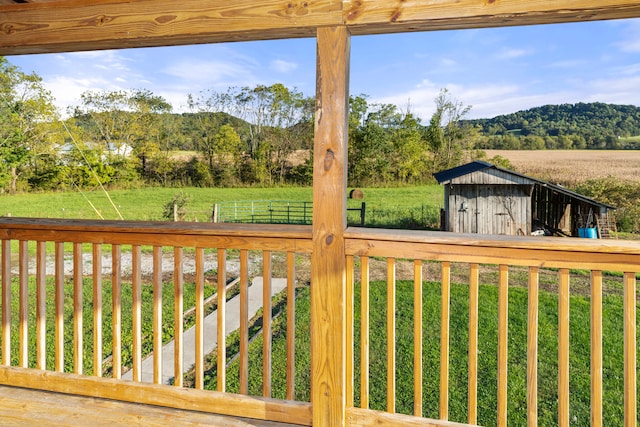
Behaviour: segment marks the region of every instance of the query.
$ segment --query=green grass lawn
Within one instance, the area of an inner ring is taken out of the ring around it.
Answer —
[[[281,188],[186,188],[182,189],[162,188],[149,188],[129,190],[115,190],[109,192],[110,201],[105,192],[97,191],[86,192],[34,193],[1,196],[0,201],[0,215],[19,217],[103,219],[119,219],[119,212],[125,220],[163,220],[163,206],[172,201],[175,195],[182,192],[190,199],[186,207],[187,220],[210,221],[214,203],[222,202],[260,200],[312,201],[313,197],[311,187],[283,187]],[[366,202],[366,226],[381,226],[415,228],[436,227],[439,220],[439,209],[443,202],[443,191],[440,185],[427,185],[423,186],[392,188],[363,188],[364,200],[348,200],[348,207],[359,207],[362,201]]]
[[[495,285],[481,285],[479,316],[479,384],[478,397],[479,424],[489,426],[496,424],[497,390],[497,318],[498,290]],[[605,425],[621,425],[623,414],[623,299],[617,294],[603,297],[604,397]],[[589,342],[590,304],[587,296],[572,295],[570,319],[570,411],[574,425],[588,425],[590,414],[590,379]],[[510,425],[526,425],[526,372],[527,288],[512,286],[509,290],[509,335],[508,414]],[[540,290],[538,383],[539,393],[539,426],[557,426],[557,294]],[[467,416],[468,286],[454,283],[451,289],[450,352],[450,420],[464,422]],[[396,406],[398,413],[413,413],[413,283],[408,281],[397,281],[396,302]],[[423,284],[423,385],[424,391],[423,412],[426,417],[437,418],[439,399],[440,283],[430,281]],[[375,281],[370,286],[370,408],[380,410],[386,409],[386,283]],[[308,401],[310,382],[310,312],[309,287],[299,288],[296,304],[296,400]],[[274,303],[274,313],[280,313],[273,322],[273,397],[285,399],[286,327],[285,299],[279,298]],[[249,378],[249,394],[262,395],[262,340],[259,321],[251,328],[258,336],[250,344]],[[91,374],[93,321],[91,279],[84,281],[84,373]],[[73,371],[73,284],[65,283],[65,371]],[[122,310],[123,365],[131,366],[131,302],[130,285],[123,285]],[[143,305],[143,355],[152,350],[152,286],[144,285],[142,289]],[[111,353],[111,285],[105,280],[103,287],[103,354],[106,359]],[[54,284],[47,280],[47,369],[53,369],[53,346]],[[163,338],[166,343],[173,335],[173,285],[168,283],[163,286]],[[238,361],[232,359],[237,350],[238,338],[236,332],[227,339],[229,366],[227,372],[227,391],[238,392]],[[360,294],[356,285],[355,294],[355,403],[359,405],[359,384]],[[35,363],[35,286],[31,277],[29,287],[29,333],[30,367]],[[12,365],[18,365],[18,286],[14,283],[12,287]],[[215,357],[210,357],[205,375],[206,389],[216,389]],[[193,284],[185,284],[185,309],[194,303]],[[206,296],[211,295],[216,289],[207,285]],[[185,319],[185,329],[192,324],[192,319]],[[107,364],[104,375],[111,375]]]
[[[481,425],[496,426],[497,398],[497,320],[498,290],[495,285],[483,285],[480,289],[479,328],[479,359],[478,420]],[[573,425],[590,425],[590,365],[589,298],[572,295],[570,319],[570,414]],[[623,425],[623,304],[620,296],[605,296],[603,301],[604,359],[604,425]],[[509,315],[508,424],[516,426],[526,425],[526,394],[527,288],[511,287],[509,291]],[[540,291],[538,384],[539,394],[539,426],[557,426],[557,294]],[[468,289],[467,285],[453,284],[451,290],[450,351],[450,421],[466,422],[467,404]],[[413,283],[398,281],[396,302],[397,324],[396,329],[397,339],[396,346],[397,368],[396,406],[398,413],[413,413]],[[440,282],[424,282],[424,297],[423,383],[424,391],[423,412],[425,417],[438,418],[439,396]],[[372,282],[370,296],[370,408],[380,410],[386,409],[386,282]],[[296,400],[308,400],[310,383],[309,334],[310,321],[309,290],[305,289],[297,300],[296,313]],[[286,323],[283,315],[274,322],[273,396],[284,399]],[[251,343],[250,366],[250,394],[261,395],[261,336]],[[359,290],[356,288],[355,327],[356,346],[355,401],[359,407]],[[234,361],[228,370],[228,390],[238,392],[238,363]],[[215,366],[208,374],[208,388],[215,388]]]
[[[93,281],[85,277],[83,284],[83,371],[87,374],[93,373]],[[122,365],[132,367],[132,303],[131,284],[122,282],[121,309]],[[67,280],[64,286],[65,303],[64,318],[64,358],[65,372],[73,372],[73,350],[74,346],[73,325],[74,287],[71,280]],[[142,286],[142,351],[143,357],[153,351],[153,287],[146,284]],[[46,337],[47,369],[53,370],[55,357],[54,344],[55,286],[53,278],[48,278],[46,285],[47,332]],[[111,283],[104,280],[102,291],[103,303],[102,310],[103,324],[103,357],[107,358],[112,352],[112,301]],[[163,342],[169,342],[174,337],[174,296],[173,283],[164,283],[163,288]],[[35,321],[36,307],[36,290],[35,279],[30,277],[28,292],[30,296],[28,314],[29,367],[35,367],[36,347]],[[11,332],[12,366],[18,366],[19,334],[18,330],[19,318],[19,286],[16,278],[12,286],[12,325]],[[195,305],[195,284],[186,282],[183,286],[184,304],[185,310]],[[194,317],[185,317],[184,326],[185,330],[194,324]],[[205,286],[205,298],[213,294],[216,290],[215,286]],[[108,363],[104,365],[105,376],[110,376],[111,368]]]

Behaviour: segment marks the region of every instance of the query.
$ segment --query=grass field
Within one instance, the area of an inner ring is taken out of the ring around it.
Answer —
[[[589,179],[613,176],[625,180],[640,181],[640,151],[636,150],[537,150],[530,151],[523,150],[486,150],[487,158],[499,155],[509,160],[517,172],[550,182],[557,183],[570,187]]]
[[[570,365],[570,402],[572,425],[588,425],[590,420],[589,301],[587,296],[573,295],[570,301]],[[496,425],[497,389],[497,322],[498,288],[493,285],[482,285],[480,289],[479,362],[479,390],[478,413],[480,425]],[[541,290],[539,319],[538,402],[540,427],[558,425],[557,376],[557,294]],[[511,287],[509,291],[509,338],[508,425],[526,425],[526,398],[527,288]],[[622,425],[623,379],[622,355],[623,351],[622,300],[620,296],[606,296],[603,301],[604,355],[604,425]],[[454,284],[451,292],[449,420],[464,422],[467,416],[468,285]],[[425,417],[438,418],[439,396],[440,282],[424,282],[423,289],[424,330],[423,349],[423,409]],[[399,413],[411,414],[413,410],[413,323],[411,315],[413,308],[412,282],[397,283],[396,309],[399,314],[396,327],[397,384],[396,393],[396,408]],[[386,282],[372,282],[370,289],[370,405],[371,409],[386,410]],[[309,329],[310,325],[309,292],[305,289],[296,303],[296,400],[309,400]],[[284,399],[286,324],[283,314],[274,325],[273,396]],[[250,346],[250,394],[260,395],[262,369],[261,356],[262,340],[260,336]],[[359,288],[355,290],[355,404],[359,407]],[[238,363],[234,362],[229,368],[227,381],[228,391],[238,391]],[[216,389],[215,365],[207,373],[207,388]]]
[[[91,279],[85,277],[83,285],[83,373],[92,374],[93,342],[93,288]],[[122,285],[121,313],[122,361],[123,366],[132,367],[132,299],[131,284],[125,281]],[[74,318],[73,283],[69,282],[64,284],[65,306],[64,316],[66,325],[64,331],[64,363],[66,372],[73,372],[74,332],[70,322]],[[153,332],[152,328],[153,310],[153,287],[144,285],[141,292],[142,300],[142,351],[143,357],[153,351]],[[55,285],[53,277],[48,277],[46,285],[46,297],[47,327],[46,337],[47,370],[54,370],[54,347]],[[112,354],[112,301],[111,282],[105,281],[102,288],[103,310],[103,352],[104,358]],[[36,355],[36,335],[35,331],[36,319],[36,287],[35,280],[32,276],[29,280],[28,295],[32,296],[29,300],[28,320],[29,358],[29,367],[35,367]],[[173,283],[163,283],[163,342],[167,342],[174,337],[173,311],[174,307]],[[12,365],[18,367],[19,331],[19,298],[12,298],[12,324],[11,331]],[[195,305],[195,283],[185,283],[183,288],[184,307],[189,308]],[[196,322],[192,315],[185,317],[184,326],[185,330]],[[14,277],[11,292],[15,296],[19,295],[18,279]],[[216,292],[216,286],[205,286],[204,290],[205,298]],[[104,364],[105,375],[110,376],[111,368],[110,364]]]
[[[163,220],[164,205],[172,201],[175,195],[182,193],[189,198],[186,208],[186,221],[210,221],[214,203],[234,201],[263,200],[312,201],[312,189],[308,187],[286,187],[282,188],[150,188],[131,190],[113,190],[108,195],[102,191],[55,193],[28,193],[0,197],[0,215],[19,217],[103,219],[120,219],[120,215],[127,220]],[[443,188],[438,185],[392,188],[363,188],[364,200],[348,200],[348,207],[359,207],[362,201],[366,202],[366,225],[413,228],[437,227],[439,219],[439,209],[443,204]],[[351,221],[357,222],[355,215]]]

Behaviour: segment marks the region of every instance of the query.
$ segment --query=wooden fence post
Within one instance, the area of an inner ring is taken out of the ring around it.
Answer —
[[[217,203],[216,202],[213,206],[212,218],[212,222],[215,223],[219,222],[218,221],[218,216],[219,208]]]
[[[311,318],[312,384],[313,426],[318,427],[340,426],[345,424],[346,388],[346,310],[346,266],[344,232],[346,228],[346,174],[348,123],[348,103],[350,36],[346,26],[319,28],[317,34],[317,75],[314,150],[313,195],[313,248],[311,267]]]

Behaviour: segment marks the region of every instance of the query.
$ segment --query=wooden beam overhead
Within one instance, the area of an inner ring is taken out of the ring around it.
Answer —
[[[44,53],[51,52],[208,43],[290,38],[315,37],[317,27],[341,24],[342,4],[336,0],[145,0],[125,2],[117,1],[109,2],[58,2],[38,4],[25,4],[0,7],[0,54]]]
[[[640,17],[640,1],[636,0],[346,0],[96,0],[31,0],[25,4],[0,0],[0,55],[188,44],[310,37],[314,37],[318,28],[345,25],[355,35],[538,24]]]
[[[636,0],[619,1],[613,0],[453,0],[428,1],[420,0],[353,0],[345,4],[344,15],[345,23],[354,35],[473,28],[544,24],[640,17],[640,1]]]

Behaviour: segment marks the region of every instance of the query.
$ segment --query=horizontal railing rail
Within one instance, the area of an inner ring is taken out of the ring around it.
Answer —
[[[303,345],[310,332],[297,322],[309,313],[308,260],[313,246],[310,226],[104,221],[0,218],[2,309],[0,384],[151,404],[304,425],[311,425],[309,346]],[[640,272],[640,243],[561,238],[520,238],[358,228],[345,231],[346,274],[347,366],[346,424],[417,425],[433,419],[433,424],[527,425],[635,425],[637,414],[637,306],[636,277]],[[263,277],[263,288],[258,298],[262,310],[252,317],[249,305],[252,277]],[[207,342],[213,335],[221,345],[210,354]],[[239,323],[233,334],[225,334],[235,317]],[[284,291],[276,292],[278,277],[285,278]],[[186,364],[186,352],[194,353],[192,367]],[[233,278],[238,284],[217,287]],[[232,316],[234,297],[240,304]]]
[[[637,425],[637,308],[636,277],[640,270],[640,243],[562,238],[522,238],[351,228],[345,233],[347,261],[347,404],[360,414],[369,409],[484,425]]]
[[[70,393],[297,424],[311,425],[311,404],[298,397],[308,391],[296,389],[295,368],[296,364],[295,331],[296,293],[309,285],[295,266],[311,252],[311,228],[306,226],[170,223],[0,218],[2,305],[2,319],[0,383]],[[274,389],[273,358],[285,360],[283,384]],[[285,350],[271,348],[274,333],[286,337]],[[228,278],[238,277],[237,285],[226,289]],[[249,340],[259,332],[260,340]],[[213,300],[205,298],[217,292]]]

